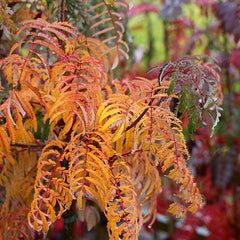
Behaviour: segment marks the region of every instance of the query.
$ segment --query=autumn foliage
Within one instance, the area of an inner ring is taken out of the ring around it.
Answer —
[[[212,132],[220,119],[221,111],[222,95],[219,71],[215,63],[203,56],[189,56],[157,67],[158,77],[154,79],[126,76],[119,79],[114,78],[114,69],[118,67],[119,63],[129,58],[128,54],[129,48],[123,37],[125,27],[121,22],[123,12],[129,7],[125,1],[102,1],[93,5],[87,10],[91,16],[88,23],[92,34],[87,37],[68,22],[47,21],[41,18],[22,21],[15,35],[16,42],[11,48],[7,56],[0,61],[0,66],[8,87],[6,96],[0,103],[0,185],[1,202],[0,235],[2,239],[34,239],[34,231],[47,233],[52,224],[74,205],[83,211],[87,211],[89,202],[94,202],[98,210],[103,211],[108,221],[107,227],[110,239],[138,239],[139,232],[144,222],[154,222],[156,214],[157,196],[162,191],[161,176],[166,176],[176,184],[177,190],[167,211],[178,217],[184,217],[188,211],[194,213],[204,205],[201,194],[187,165],[189,154],[183,132],[182,123],[176,113],[189,113],[189,134],[201,126],[205,115],[211,116]],[[178,99],[179,103],[173,110],[172,105],[174,99]]]

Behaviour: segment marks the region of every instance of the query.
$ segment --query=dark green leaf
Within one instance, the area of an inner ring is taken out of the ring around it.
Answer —
[[[174,74],[168,89],[168,93],[167,91],[168,95],[172,94],[173,91],[177,80],[177,76],[178,75]]]
[[[46,140],[47,140],[50,132],[50,128],[49,119],[47,119],[47,120],[43,126],[43,139]]]

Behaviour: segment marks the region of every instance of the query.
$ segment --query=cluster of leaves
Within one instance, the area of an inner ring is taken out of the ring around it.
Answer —
[[[173,231],[171,225],[172,221],[169,222],[169,235],[174,239],[195,239],[203,236],[199,230],[203,226],[207,231],[204,239],[239,239],[239,209],[240,204],[239,193],[239,176],[240,168],[238,159],[240,152],[239,145],[240,134],[239,121],[240,115],[239,100],[240,86],[239,82],[240,72],[239,58],[240,54],[239,45],[239,1],[211,1],[213,0],[197,1],[176,1],[175,5],[168,4],[173,1],[163,1],[162,5],[154,3],[154,10],[151,16],[156,15],[156,8],[158,8],[159,20],[164,27],[164,35],[161,39],[165,42],[166,58],[162,60],[173,59],[174,61],[165,65],[166,61],[160,61],[159,65],[162,66],[163,72],[158,76],[159,80],[163,79],[165,72],[166,77],[176,81],[175,86],[173,81],[171,81],[175,88],[171,93],[177,93],[175,91],[181,91],[181,87],[177,87],[178,81],[178,75],[171,73],[179,59],[183,54],[202,53],[215,58],[222,69],[221,74],[222,90],[216,86],[216,77],[213,82],[210,77],[211,85],[215,90],[219,89],[219,93],[214,93],[222,98],[221,92],[223,91],[224,95],[223,106],[223,115],[218,118],[218,125],[216,133],[212,138],[212,129],[208,127],[204,126],[199,130],[194,129],[193,140],[188,143],[189,149],[192,149],[191,160],[191,167],[194,171],[201,190],[206,199],[206,207],[195,215],[189,216]],[[194,102],[188,101],[181,107],[181,100],[175,108],[177,112],[182,112],[183,122],[186,128],[183,133],[188,134],[191,129],[192,121],[198,125],[198,121],[196,117],[192,118],[191,112],[184,113],[183,109],[187,104],[194,111],[200,107],[202,102],[195,101],[194,92],[192,91],[184,96],[184,99],[192,99]],[[158,202],[159,207],[158,212],[164,214],[166,207],[169,203],[169,198],[173,193],[175,189],[170,186],[165,193],[165,198],[161,195]],[[204,87],[204,82],[199,89],[203,96],[206,92],[205,104],[208,97],[208,89]],[[205,123],[212,122],[211,116],[205,113],[197,116],[202,116]],[[221,109],[217,110],[219,104],[211,102],[209,98],[210,103],[214,109],[216,116]],[[155,223],[155,231],[162,225],[161,219]],[[185,84],[192,82],[187,88],[196,87],[192,80],[188,79]],[[184,71],[180,71],[181,79],[187,79],[184,76]],[[158,38],[155,38],[152,45],[157,45]],[[174,12],[179,14],[171,15]],[[215,99],[212,94],[211,99]],[[205,76],[211,76],[209,73]],[[168,11],[161,11],[164,9]]]
[[[86,37],[68,22],[49,22],[41,18],[28,20],[21,23],[15,37],[17,41],[12,47],[7,57],[0,60],[0,67],[9,86],[8,93],[0,106],[0,180],[2,200],[0,226],[0,236],[4,239],[33,239],[33,230],[47,232],[50,226],[75,204],[84,214],[89,210],[87,202],[95,202],[108,219],[107,228],[111,239],[138,239],[139,232],[144,222],[154,222],[156,214],[157,196],[162,190],[161,178],[163,174],[177,184],[177,194],[173,196],[168,211],[179,217],[184,217],[188,211],[194,213],[203,206],[203,200],[186,162],[189,157],[181,122],[171,110],[171,100],[179,99],[179,111],[193,112],[192,116],[191,131],[195,129],[193,125],[200,122],[204,114],[212,111],[217,113],[213,121],[213,127],[218,123],[220,104],[222,100],[219,75],[215,65],[201,61],[196,57],[185,58],[167,65],[161,70],[159,77],[151,80],[141,77],[125,77],[120,80],[112,78],[113,70],[124,57],[128,58],[128,45],[123,39],[124,26],[121,22],[122,13],[118,7],[127,8],[127,3],[119,1],[102,0],[89,8],[89,25],[92,32],[90,37]],[[195,105],[185,104],[193,100]]]
[[[160,85],[163,80],[166,80],[170,82],[168,90],[168,95],[173,93],[179,96],[179,103],[172,107],[174,107],[175,114],[187,112],[189,121],[188,124],[188,133],[192,138],[194,132],[205,124],[204,120],[206,117],[210,117],[212,121],[212,131],[211,136],[213,135],[214,129],[219,121],[222,109],[221,106],[223,100],[223,96],[221,86],[221,81],[219,73],[220,71],[217,67],[217,65],[205,60],[203,55],[199,56],[183,57],[177,61],[171,62],[162,66],[158,78]]]

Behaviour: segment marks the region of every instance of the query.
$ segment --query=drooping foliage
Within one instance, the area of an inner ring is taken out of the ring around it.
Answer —
[[[238,0],[229,1],[213,0],[203,1],[199,0],[191,1],[181,0],[177,1],[169,0],[149,2],[142,0],[131,11],[130,18],[131,28],[137,55],[142,61],[138,63],[137,68],[147,68],[143,62],[150,62],[152,66],[159,65],[158,69],[164,69],[162,77],[173,79],[172,86],[176,86],[176,90],[182,91],[182,88],[177,87],[177,83],[182,78],[177,79],[177,74],[170,72],[185,54],[205,54],[214,58],[221,68],[222,91],[224,95],[224,100],[220,111],[222,115],[213,135],[212,129],[208,125],[217,115],[217,108],[213,105],[218,104],[210,101],[209,109],[214,110],[209,114],[208,110],[204,113],[193,117],[192,113],[199,107],[201,108],[202,102],[198,102],[194,96],[194,80],[183,92],[192,94],[184,96],[195,104],[190,107],[190,111],[184,110],[180,115],[178,111],[178,116],[183,120],[184,134],[188,136],[195,127],[203,126],[192,134],[187,143],[191,156],[189,164],[199,184],[201,193],[205,196],[206,206],[194,215],[189,215],[183,220],[176,220],[165,213],[170,201],[169,196],[174,194],[176,188],[171,184],[167,183],[164,191],[159,195],[157,219],[152,229],[145,228],[145,233],[154,237],[162,232],[171,239],[198,239],[202,238],[207,240],[214,239],[238,239],[240,230],[239,219],[240,208],[239,187],[239,180],[240,166],[238,161],[240,152],[239,144],[240,134],[239,120],[240,116],[239,100],[240,90],[239,72],[240,68],[239,61],[239,39],[240,19],[239,10],[240,4]],[[184,105],[175,105],[178,101],[174,99],[173,110],[179,111],[188,104],[193,104],[187,100]],[[208,92],[208,88],[200,87],[202,97]],[[155,76],[159,73],[154,67],[148,75]],[[186,79],[188,75],[184,75],[185,71],[182,65],[181,75]],[[206,94],[204,102],[209,96],[213,99],[214,95]],[[203,57],[202,65],[209,65]],[[198,120],[198,117],[203,117],[204,123]],[[192,121],[196,121],[197,125],[192,125]],[[215,86],[216,81],[209,85]],[[172,62],[166,65],[170,58]],[[211,77],[207,74],[209,82]]]
[[[212,121],[212,135],[221,115],[222,108],[220,107],[223,100],[223,96],[221,87],[220,70],[217,65],[208,61],[207,63],[203,55],[199,56],[184,57],[177,61],[171,62],[163,66],[160,66],[161,70],[158,76],[158,80],[160,84],[165,79],[171,82],[168,89],[168,94],[174,93],[179,96],[179,102],[174,108],[175,113],[187,113],[189,121],[188,126],[188,132],[191,134],[204,125],[204,119],[209,116]]]
[[[112,71],[124,57],[128,58],[128,45],[123,39],[124,25],[120,22],[123,12],[116,12],[119,6],[125,8],[129,6],[124,2],[102,1],[89,8],[91,37],[86,37],[68,22],[49,22],[41,18],[22,21],[16,35],[17,42],[12,46],[8,56],[0,60],[0,67],[10,87],[8,94],[0,106],[0,167],[1,194],[3,201],[1,205],[0,234],[3,239],[33,239],[33,230],[47,232],[50,226],[66,212],[76,202],[79,209],[86,211],[84,201],[91,201],[97,204],[107,218],[110,239],[138,239],[138,234],[144,222],[155,220],[157,195],[162,191],[161,175],[165,175],[178,185],[178,194],[173,197],[169,211],[178,217],[184,217],[188,211],[193,213],[203,206],[203,200],[187,164],[189,155],[182,129],[182,123],[171,109],[172,99],[179,99],[179,110],[184,105],[182,111],[194,109],[192,124],[201,121],[203,112],[216,111],[217,115],[213,122],[213,128],[218,120],[219,105],[222,100],[219,77],[214,65],[201,62],[197,57],[187,57],[175,63],[169,63],[160,73],[158,78],[150,80],[142,77],[132,78],[128,77],[118,80],[112,77]],[[193,100],[197,105],[187,104]],[[193,83],[198,89],[191,89]],[[9,230],[6,225],[15,227]]]

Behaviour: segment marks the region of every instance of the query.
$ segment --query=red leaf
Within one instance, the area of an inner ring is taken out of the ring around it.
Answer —
[[[229,60],[232,65],[237,68],[240,69],[240,60],[239,62],[240,56],[240,50],[234,50],[230,56],[230,59]]]

